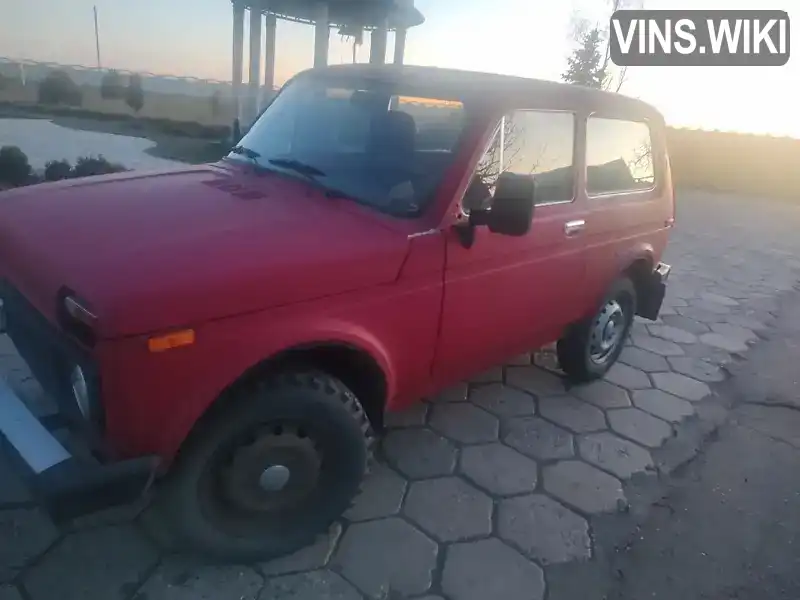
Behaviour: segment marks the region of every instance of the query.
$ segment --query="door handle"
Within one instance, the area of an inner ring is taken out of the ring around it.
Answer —
[[[585,226],[585,220],[574,220],[566,222],[564,226],[564,231],[566,236],[573,236],[579,233],[584,230]]]

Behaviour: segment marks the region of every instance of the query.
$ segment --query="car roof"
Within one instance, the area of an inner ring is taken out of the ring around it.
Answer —
[[[407,85],[413,88],[436,90],[436,93],[460,99],[492,103],[506,107],[538,107],[553,110],[570,110],[586,112],[612,117],[643,118],[663,122],[663,117],[655,107],[643,101],[620,94],[571,84],[509,75],[427,66],[385,64],[379,65],[358,63],[325,66],[309,69],[299,75],[315,73],[333,76],[366,78]]]

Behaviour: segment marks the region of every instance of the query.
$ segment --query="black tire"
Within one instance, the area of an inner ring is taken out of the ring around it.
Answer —
[[[636,313],[637,297],[635,286],[629,278],[621,278],[613,284],[601,302],[597,311],[593,316],[572,326],[557,344],[557,353],[560,366],[570,380],[576,383],[584,383],[602,378],[615,363],[623,349]],[[608,315],[609,306],[615,301],[622,309],[624,320],[621,324],[622,328],[618,342],[599,360],[593,351],[593,339],[592,335],[601,319]]]
[[[359,490],[370,459],[373,432],[364,410],[354,394],[339,380],[318,372],[281,374],[240,393],[206,422],[201,422],[178,457],[159,495],[165,517],[187,549],[227,561],[264,560],[291,553],[309,544],[348,508]],[[282,488],[264,491],[262,479],[272,467],[284,470]],[[294,465],[294,471],[284,464]]]

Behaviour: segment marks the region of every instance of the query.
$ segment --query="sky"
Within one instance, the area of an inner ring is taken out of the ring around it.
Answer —
[[[232,12],[229,0],[3,0],[0,9],[0,56],[92,66],[96,64],[93,13],[92,6],[98,6],[102,65],[106,67],[225,80],[231,80]],[[610,14],[609,0],[416,0],[416,6],[426,16],[426,23],[409,31],[405,59],[406,63],[496,72],[558,81],[574,44],[570,36],[576,15],[604,26]],[[800,137],[800,56],[795,55],[785,67],[631,67],[621,92],[655,104],[672,125]],[[278,25],[276,71],[277,83],[312,65],[313,53],[313,27],[281,21]],[[707,8],[711,9],[766,8],[787,10],[791,18],[800,19],[800,0],[767,0],[761,4],[750,0],[641,0],[648,9]],[[329,63],[351,62],[352,46],[332,31]],[[369,47],[368,36],[359,51],[358,62],[367,62]],[[388,56],[392,53],[393,37],[390,33]],[[792,51],[799,48],[796,33]]]

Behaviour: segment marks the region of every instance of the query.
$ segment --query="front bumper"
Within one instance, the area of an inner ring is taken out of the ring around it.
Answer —
[[[644,285],[640,286],[637,308],[637,315],[649,320],[656,320],[659,315],[665,294],[667,281],[671,272],[671,266],[663,262],[658,264]]]
[[[96,435],[92,436],[93,425],[81,416],[71,395],[66,365],[82,362],[90,372],[91,361],[55,327],[51,324],[6,282],[0,281],[0,334],[7,333],[38,381],[54,400],[58,408],[57,414],[38,419],[7,382],[0,378],[0,453],[9,456],[42,504],[55,520],[64,520],[131,501],[146,491],[153,479],[159,460],[153,457],[114,462],[107,461],[108,455],[97,451]],[[96,452],[71,453],[53,433],[71,426]]]
[[[106,464],[70,453],[45,425],[38,419],[5,381],[0,380],[0,449],[9,455],[47,511],[55,520],[60,521],[132,501],[145,492],[153,480],[159,460],[153,457],[148,457]]]

